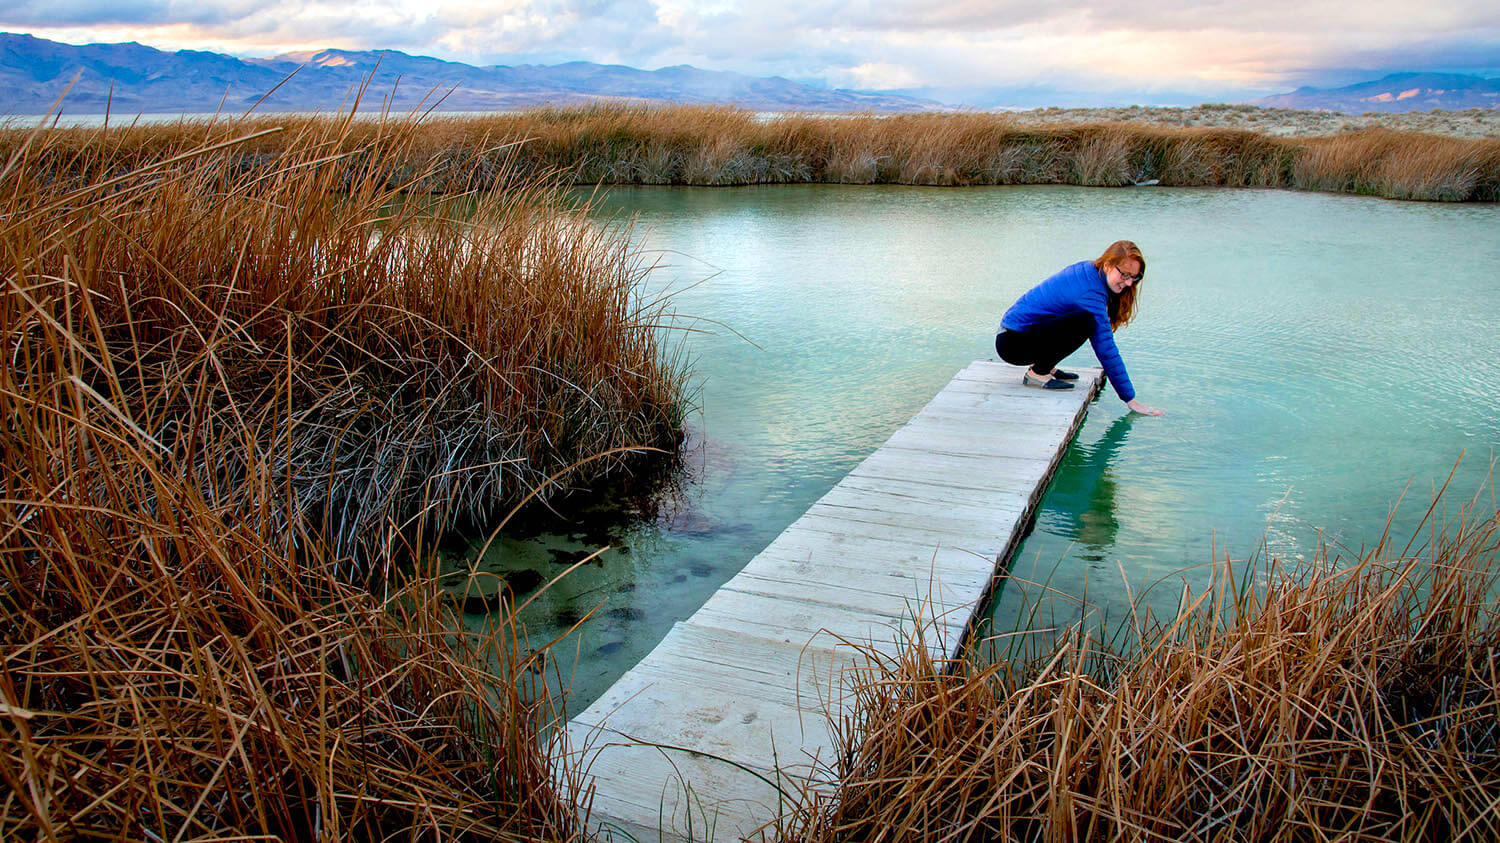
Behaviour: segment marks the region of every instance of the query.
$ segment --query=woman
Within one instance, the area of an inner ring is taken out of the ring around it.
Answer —
[[[1006,311],[996,338],[996,353],[1009,364],[1030,366],[1023,376],[1023,384],[1045,389],[1073,389],[1077,374],[1057,369],[1056,364],[1089,340],[1112,386],[1132,412],[1158,416],[1164,413],[1138,401],[1114,340],[1114,332],[1133,320],[1138,290],[1146,269],[1145,259],[1134,242],[1123,240],[1112,243],[1096,261],[1081,261],[1067,267],[1026,292]]]

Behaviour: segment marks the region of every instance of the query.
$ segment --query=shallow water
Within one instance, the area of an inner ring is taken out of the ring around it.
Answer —
[[[598,606],[594,617],[553,651],[578,712],[970,362],[994,357],[993,332],[1002,312],[1021,292],[1069,262],[1093,257],[1114,238],[1136,239],[1149,259],[1138,319],[1118,335],[1123,355],[1142,400],[1169,411],[1164,418],[1133,417],[1107,388],[1064,459],[1012,569],[1121,617],[1127,597],[1176,572],[1226,556],[1248,558],[1262,541],[1278,556],[1311,555],[1319,532],[1353,549],[1376,540],[1403,487],[1411,486],[1394,532],[1408,531],[1464,451],[1453,489],[1466,496],[1481,486],[1500,438],[1500,274],[1500,208],[1260,190],[1038,187],[943,189],[801,185],[726,189],[628,188],[611,190],[597,214],[638,216],[636,238],[662,264],[651,276],[650,292],[673,292],[680,338],[693,358],[697,404],[688,483],[679,503],[649,523],[531,541],[499,541],[482,564],[498,570],[535,569],[550,579],[580,555],[607,542],[616,547],[545,592],[524,614],[537,644]],[[1022,589],[1010,584],[994,603],[996,628],[1012,630],[1028,618]],[[1034,623],[1067,622],[1078,612],[1059,602]],[[1175,603],[1174,587],[1152,591],[1157,606]],[[1072,361],[1096,365],[1086,345]]]

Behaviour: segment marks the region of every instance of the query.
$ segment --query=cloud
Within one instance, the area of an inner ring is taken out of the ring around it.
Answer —
[[[447,29],[438,42],[446,49],[482,60],[498,63],[513,55],[536,56],[632,63],[674,47],[679,36],[658,24],[655,4],[648,0],[535,0],[531,2],[492,0],[488,2],[450,2],[441,4],[432,12],[433,20]]]
[[[676,64],[824,82],[839,87],[877,88],[1034,86],[1103,91],[1199,91],[1208,98],[1243,98],[1389,70],[1454,69],[1493,72],[1500,56],[1500,5],[1490,0],[1367,0],[1353,7],[1344,0],[1077,0],[659,0],[370,0],[356,4],[331,0],[19,0],[0,8],[0,26],[22,27],[57,40],[136,40],[166,48],[194,47],[252,55],[327,47],[354,49],[388,48],[477,64],[551,63],[584,60],[652,68]]]
[[[1075,35],[1115,31],[1159,33],[1230,30],[1252,37],[1258,34],[1315,32],[1337,41],[1341,33],[1374,31],[1401,34],[1495,25],[1500,19],[1500,7],[1488,0],[1365,0],[1356,6],[1344,0],[1219,0],[1212,2],[1173,0],[1087,0],[1083,2],[1048,2],[1041,0],[996,3],[979,0],[894,0],[890,2],[804,6],[818,20],[836,19],[830,9],[842,9],[843,26],[873,31],[904,32],[941,30],[959,33],[994,33],[1026,26],[1054,24],[1076,27]]]
[[[265,3],[254,0],[217,0],[213,2],[183,2],[179,0],[14,0],[0,10],[0,23],[8,25],[56,27],[77,26],[190,24],[195,25],[222,25],[253,12]]]

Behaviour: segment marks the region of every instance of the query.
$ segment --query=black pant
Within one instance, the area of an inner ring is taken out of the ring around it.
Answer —
[[[1023,331],[1002,330],[996,337],[996,350],[1001,359],[1013,365],[1028,365],[1036,372],[1047,374],[1064,358],[1078,349],[1094,332],[1094,320],[1090,314],[1082,311],[1037,323]]]

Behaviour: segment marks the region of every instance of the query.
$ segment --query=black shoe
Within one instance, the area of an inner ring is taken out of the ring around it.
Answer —
[[[1053,378],[1069,381],[1077,380],[1080,376],[1076,373],[1067,371],[1060,369],[1054,369],[1052,373]]]
[[[1023,385],[1030,387],[1052,390],[1066,390],[1074,388],[1074,384],[1056,377],[1050,377],[1045,379],[1032,377],[1029,372],[1023,373]]]

